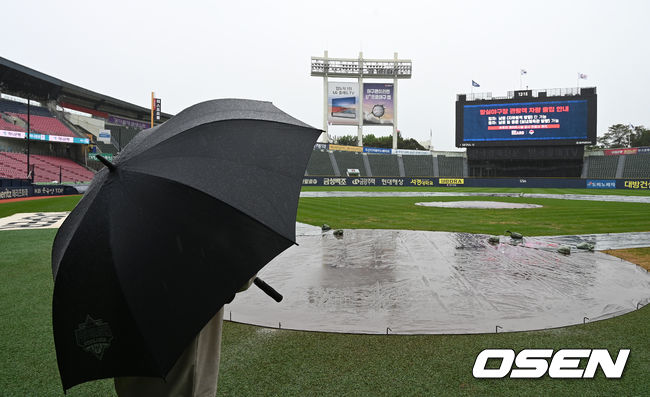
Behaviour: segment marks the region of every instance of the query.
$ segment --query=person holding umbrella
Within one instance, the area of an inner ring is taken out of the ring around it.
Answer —
[[[212,319],[205,325],[201,331],[185,350],[165,379],[149,377],[119,377],[114,379],[116,393],[119,397],[170,396],[214,397],[217,391],[223,318],[223,306]],[[242,292],[248,289],[254,281],[253,277],[237,292]]]
[[[52,254],[54,284],[52,321],[57,360],[64,390],[93,379],[140,377],[171,379],[173,369],[188,349],[195,352],[197,363],[206,351],[201,346],[202,337],[209,333],[210,345],[218,347],[217,326],[223,305],[267,263],[295,243],[295,221],[302,179],[314,145],[321,131],[299,121],[266,102],[237,99],[222,99],[200,103],[184,110],[163,124],[141,132],[125,147],[113,163],[97,156],[107,166],[97,173],[81,201],[64,222],[55,237]]]

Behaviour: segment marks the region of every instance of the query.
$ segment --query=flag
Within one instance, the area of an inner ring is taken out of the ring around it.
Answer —
[[[156,121],[160,121],[161,119],[161,99],[159,98],[154,98],[154,117]]]
[[[479,84],[473,80],[472,81],[472,86],[475,87],[480,87],[480,84]]]
[[[587,75],[586,74],[578,73],[578,78],[581,79],[587,79]]]
[[[523,69],[520,70],[521,75],[525,75],[527,74],[527,70]]]

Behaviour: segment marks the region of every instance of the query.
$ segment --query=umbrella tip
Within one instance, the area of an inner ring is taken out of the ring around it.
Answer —
[[[111,172],[115,170],[116,168],[116,166],[111,162],[101,155],[97,155],[96,158],[106,166]]]

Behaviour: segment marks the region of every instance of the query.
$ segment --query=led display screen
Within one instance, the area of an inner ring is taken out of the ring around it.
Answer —
[[[574,144],[595,144],[595,96],[587,98],[575,96],[570,99],[522,100],[516,101],[512,100],[478,101],[457,102],[457,147],[491,146]]]

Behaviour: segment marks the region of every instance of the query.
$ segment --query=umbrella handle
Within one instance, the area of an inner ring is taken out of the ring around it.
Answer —
[[[259,277],[255,277],[254,282],[255,285],[272,298],[277,302],[281,302],[283,298],[283,296],[270,286],[261,279]]]

